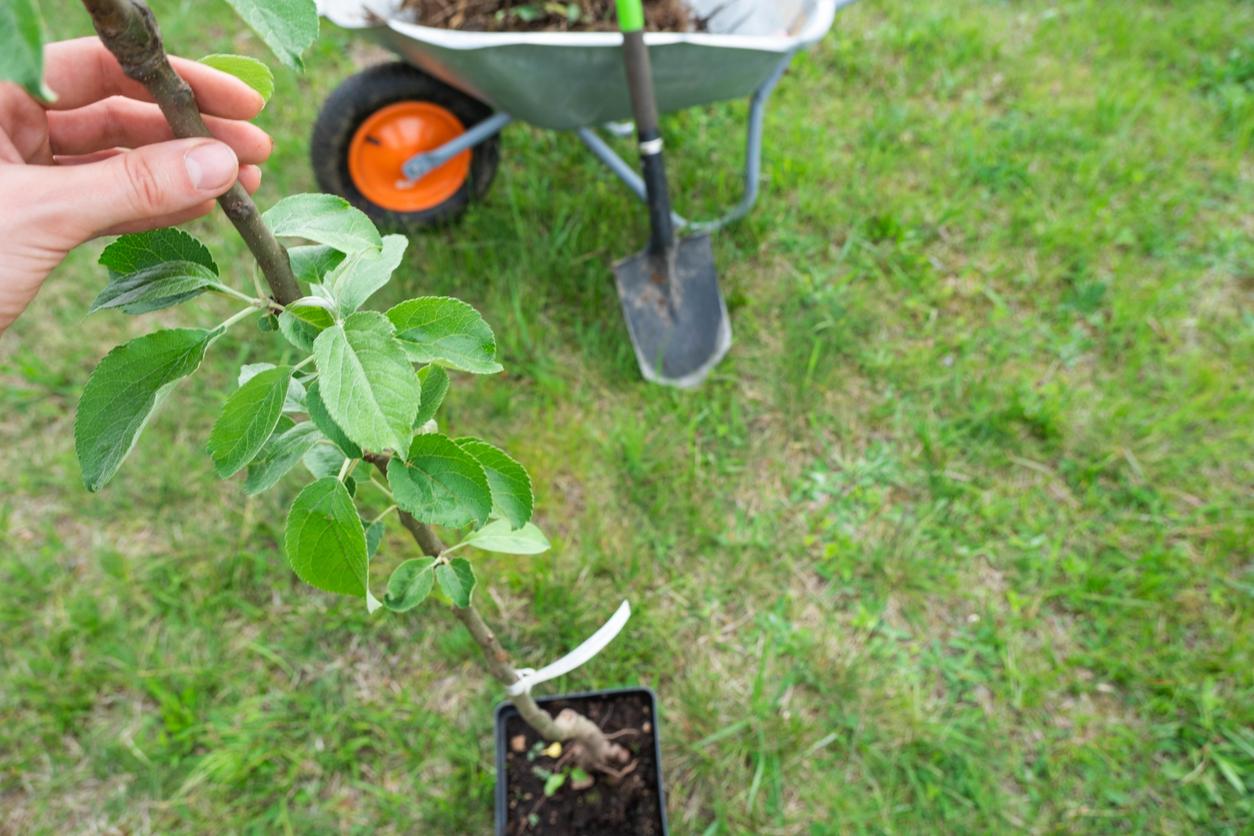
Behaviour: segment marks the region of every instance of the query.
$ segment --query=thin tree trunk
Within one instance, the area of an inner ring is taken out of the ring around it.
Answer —
[[[154,15],[141,0],[82,0],[104,45],[115,56],[126,74],[145,86],[160,107],[177,138],[211,137],[198,108],[193,91],[174,71],[168,60]],[[301,293],[285,250],[263,222],[253,200],[238,183],[217,200],[257,260],[276,301],[285,306],[300,297]],[[547,740],[576,740],[586,748],[585,764],[593,768],[626,762],[627,752],[608,740],[600,729],[588,719],[568,709],[555,718],[542,709],[527,692],[511,698],[522,718]],[[453,612],[472,635],[482,651],[493,676],[507,688],[521,678],[503,648],[476,609],[453,606]],[[434,531],[405,512],[400,512],[401,522],[425,554],[438,557],[445,548]],[[368,453],[365,458],[386,474],[388,456]]]

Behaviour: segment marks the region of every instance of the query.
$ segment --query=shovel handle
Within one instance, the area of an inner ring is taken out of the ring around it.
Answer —
[[[617,13],[623,37],[624,61],[629,90],[632,101],[644,181],[646,188],[651,229],[650,251],[658,255],[674,247],[674,233],[663,153],[663,147],[648,50],[644,38],[644,12],[641,0],[617,0]]]

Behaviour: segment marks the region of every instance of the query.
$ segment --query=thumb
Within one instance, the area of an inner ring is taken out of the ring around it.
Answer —
[[[139,224],[188,210],[227,191],[237,180],[239,165],[235,152],[224,143],[206,139],[187,139],[159,143],[124,152],[98,162],[62,167],[55,178],[57,195],[49,196],[52,206],[61,205],[62,222],[82,239],[93,237],[115,227]]]

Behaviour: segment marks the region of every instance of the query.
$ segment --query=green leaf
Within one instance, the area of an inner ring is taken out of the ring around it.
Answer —
[[[295,276],[299,280],[311,284],[322,283],[330,272],[344,260],[345,254],[334,248],[324,245],[306,245],[288,248],[289,259]]]
[[[365,311],[352,314],[345,321],[323,331],[315,340],[313,353],[319,374],[319,395],[329,414],[351,440],[365,450],[381,451],[386,448],[404,451],[419,407],[421,388],[411,365],[392,334],[392,326],[381,313]]]
[[[283,412],[306,412],[306,391],[304,385],[297,377],[293,376],[290,380],[283,407]],[[272,363],[263,362],[241,365],[236,385],[241,387],[254,377],[264,371],[276,368]]]
[[[434,583],[434,559],[424,557],[405,561],[398,565],[389,578],[386,595],[383,601],[385,606],[395,612],[405,612],[414,608],[423,602],[432,590]]]
[[[565,772],[556,772],[549,775],[544,784],[544,793],[546,797],[551,797],[558,792],[565,783],[567,776]]]
[[[477,526],[485,522],[491,509],[491,493],[484,470],[475,459],[446,436],[432,433],[415,436],[405,461],[397,457],[390,461],[387,474],[396,504],[422,522],[455,527],[473,523]]]
[[[311,326],[295,317],[292,313],[285,311],[278,315],[279,330],[291,345],[304,352],[309,353],[313,352],[313,344],[319,332]]]
[[[507,520],[513,528],[521,528],[532,516],[534,500],[532,484],[529,474],[522,465],[503,451],[488,443],[474,438],[457,438],[456,443],[473,456],[484,468],[490,486],[494,511]]]
[[[179,229],[167,228],[132,234],[123,235],[106,247],[99,258],[99,263],[108,268],[110,281],[93,306],[93,311],[114,296],[134,292],[152,280],[161,278],[164,265],[170,262],[190,262],[208,270],[216,277],[219,271],[208,249],[195,238]],[[159,293],[147,301],[133,301],[123,306],[123,311],[129,314],[138,314],[167,307],[198,295],[203,289],[195,288],[182,293],[176,292],[165,295]],[[156,273],[145,272],[156,269]]]
[[[539,528],[529,522],[514,531],[507,520],[494,520],[466,537],[462,542],[484,551],[517,555],[529,555],[540,554],[550,549],[551,545]]]
[[[335,445],[317,443],[302,456],[302,463],[317,480],[328,476],[337,476],[347,457]]]
[[[361,458],[363,454],[362,449],[349,438],[331,416],[322,400],[319,388],[319,383],[315,381],[309,388],[306,398],[306,402],[310,418],[326,437],[332,441],[347,457],[356,458]]]
[[[284,366],[264,371],[252,377],[229,397],[210,434],[208,449],[220,478],[228,478],[244,467],[256,457],[273,432],[282,414],[292,374],[291,368]]]
[[[419,411],[415,419],[415,427],[421,427],[434,418],[448,391],[450,383],[447,373],[441,366],[432,364],[422,368],[417,373],[421,388],[421,399]]]
[[[366,538],[368,559],[372,559],[377,553],[381,545],[386,528],[385,524],[382,519],[371,524],[366,530]]]
[[[291,420],[284,417],[267,443],[249,467],[244,486],[245,493],[251,496],[265,491],[274,486],[286,473],[292,469],[322,436],[310,421],[292,425]]]
[[[312,328],[314,332],[319,332],[335,324],[335,313],[334,304],[329,301],[317,296],[306,296],[292,302],[286,307],[285,312],[290,314]]]
[[[175,228],[166,228],[123,235],[105,247],[97,261],[112,273],[123,276],[170,261],[188,261],[200,264],[218,275],[219,270],[206,246],[185,231]]]
[[[387,283],[401,262],[409,239],[402,235],[387,235],[382,240],[382,250],[365,249],[348,256],[324,278],[325,287],[335,301],[341,315],[346,316],[359,308],[370,296]]]
[[[233,54],[211,54],[199,59],[201,63],[235,77],[259,93],[265,102],[269,102],[274,90],[274,76],[266,64],[251,57]]]
[[[496,360],[496,345],[493,332],[475,309],[462,301],[445,297],[422,297],[401,302],[387,312],[409,357],[416,362],[435,362],[476,374],[492,374],[503,370]]]
[[[379,233],[367,216],[340,197],[324,194],[300,194],[284,198],[263,214],[263,219],[276,236],[302,238],[330,246],[348,255],[366,249],[381,250],[382,243]]]
[[[463,558],[453,558],[450,562],[439,566],[435,570],[436,579],[445,595],[458,607],[465,608],[470,606],[471,598],[476,582],[475,576],[470,563]]]
[[[298,70],[303,68],[301,54],[316,40],[318,33],[318,18],[315,0],[227,0],[241,18],[257,33],[276,56],[287,66]]]
[[[49,102],[54,101],[57,97],[43,82],[43,26],[36,0],[5,0],[0,6],[0,81],[12,81],[24,87],[31,95]]]
[[[365,596],[367,589],[367,549],[364,531],[353,501],[344,485],[335,477],[319,480],[305,487],[295,499],[288,516],[285,535],[285,550],[290,564],[299,578],[309,584],[325,591],[354,596]]]
[[[75,426],[75,445],[85,484],[89,491],[99,490],[110,480],[132,448],[151,416],[177,380],[194,372],[201,362],[213,332],[200,329],[174,329],[160,331],[138,338],[115,348],[104,357],[90,376],[78,405]]]
[[[192,298],[211,288],[222,288],[215,273],[203,265],[193,261],[167,261],[121,276],[109,282],[92,303],[88,313],[110,308],[120,308],[127,313],[136,314],[162,309]]]

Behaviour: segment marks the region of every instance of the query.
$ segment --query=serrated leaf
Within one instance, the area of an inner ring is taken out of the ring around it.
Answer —
[[[43,26],[37,3],[33,0],[5,0],[0,6],[0,81],[11,81],[21,85],[33,96],[49,102],[54,101],[56,96],[45,84],[43,78]]]
[[[464,543],[484,551],[517,555],[530,555],[539,554],[549,550],[552,546],[539,528],[530,522],[515,530],[507,520],[494,520],[466,537]]]
[[[529,474],[521,464],[503,451],[487,442],[473,438],[457,438],[456,443],[473,456],[484,468],[490,486],[494,511],[507,520],[513,528],[520,528],[531,518],[534,502],[533,489]]]
[[[213,332],[200,329],[174,329],[160,331],[138,338],[115,348],[104,357],[90,376],[78,405],[75,423],[75,446],[85,485],[91,491],[99,490],[112,478],[173,383],[195,371],[201,362]]]
[[[313,353],[319,374],[319,394],[331,417],[354,443],[366,450],[380,451],[389,448],[402,452],[407,445],[421,397],[421,388],[411,365],[392,334],[392,326],[382,314],[366,311],[352,314],[343,322],[325,330],[315,340]]]
[[[335,310],[332,302],[317,296],[306,296],[292,302],[285,308],[285,312],[290,314],[312,328],[314,332],[319,332],[335,324]]]
[[[319,388],[319,383],[315,381],[308,389],[306,397],[306,404],[310,418],[325,436],[329,439],[347,456],[353,458],[361,458],[363,453],[360,447],[349,438],[331,416],[322,400]]]
[[[280,61],[298,71],[304,67],[300,56],[316,40],[318,33],[318,16],[315,0],[227,0],[237,13],[262,39]]]
[[[404,561],[393,570],[388,582],[384,605],[394,612],[406,612],[416,607],[424,601],[430,593],[434,584],[434,558],[418,558]]]
[[[281,417],[292,374],[291,368],[284,366],[263,371],[251,378],[228,398],[210,434],[208,449],[220,478],[228,478],[244,467],[255,458],[271,435]]]
[[[293,376],[290,381],[283,408],[283,412],[306,412],[306,391],[304,385],[297,377]],[[258,363],[241,365],[236,385],[241,387],[251,379],[262,372],[267,370],[276,368],[275,364],[264,362]]]
[[[311,326],[303,322],[285,310],[277,317],[279,330],[291,345],[304,352],[311,353],[313,349],[313,344],[319,332]]]
[[[373,523],[366,528],[367,553],[368,559],[372,559],[377,553],[381,545],[386,528],[384,520],[380,520]]]
[[[301,238],[327,245],[347,254],[352,254],[366,249],[381,250],[382,241],[378,231],[366,215],[338,196],[323,194],[300,194],[284,198],[263,214],[263,219],[276,236]]]
[[[249,467],[244,486],[245,493],[251,496],[265,491],[272,487],[301,460],[304,455],[323,436],[311,422],[292,423],[285,416],[276,428],[275,432]]]
[[[401,263],[409,239],[401,235],[388,235],[383,237],[381,250],[366,249],[348,256],[326,276],[323,284],[336,305],[341,316],[346,316],[359,308],[367,299],[388,282],[392,274]]]
[[[206,246],[191,235],[178,228],[165,228],[123,235],[105,247],[97,261],[113,274],[122,276],[169,261],[188,261],[200,264],[218,275],[219,270]]]
[[[139,314],[166,308],[199,295],[209,288],[222,288],[215,273],[201,264],[189,261],[167,261],[112,279],[95,299],[89,309],[88,314],[104,309],[119,308],[130,314]]]
[[[389,464],[387,476],[396,504],[422,522],[455,527],[471,523],[482,525],[491,511],[491,493],[484,470],[475,459],[446,436],[433,433],[415,436],[405,460],[393,458]]]
[[[217,53],[204,56],[199,62],[215,69],[233,76],[243,82],[261,95],[264,102],[268,103],[274,91],[274,77],[269,67],[256,59],[242,55]]]
[[[435,576],[443,592],[457,607],[465,608],[470,606],[472,594],[476,584],[476,579],[470,563],[463,558],[454,558],[447,563],[439,566],[435,569]]]
[[[345,259],[345,254],[334,248],[326,245],[302,245],[288,248],[289,258],[294,275],[298,280],[311,284],[319,284],[325,281],[326,276]]]
[[[433,418],[441,405],[448,391],[450,383],[447,373],[441,366],[432,364],[422,368],[417,373],[421,388],[421,401],[418,414],[415,419],[415,427],[421,427]]]
[[[332,477],[319,480],[305,487],[294,501],[288,516],[285,534],[285,550],[290,564],[299,578],[309,584],[325,591],[354,596],[365,596],[367,589],[367,551],[364,531],[353,501],[344,485],[338,479]]]
[[[475,374],[492,374],[503,370],[496,360],[496,343],[492,330],[474,308],[459,300],[446,297],[421,297],[402,302],[386,312],[396,329],[397,335],[410,359],[420,363],[435,362]]]

